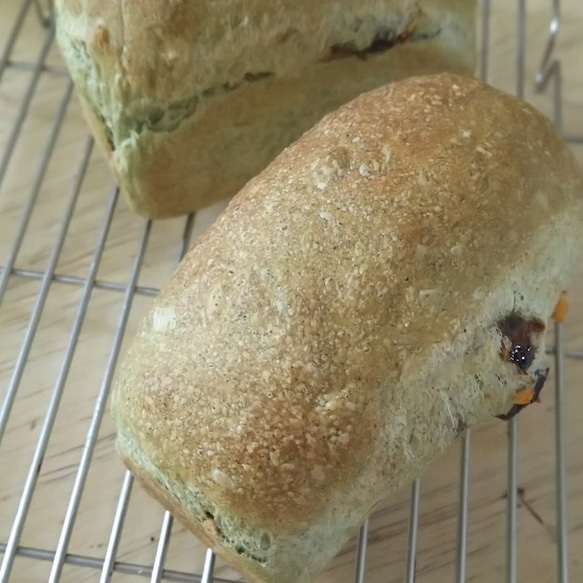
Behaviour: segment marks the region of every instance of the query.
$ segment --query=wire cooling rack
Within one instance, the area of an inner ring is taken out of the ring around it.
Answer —
[[[56,50],[50,3],[28,0],[0,8],[0,232],[0,519],[0,583],[48,581],[134,581],[223,582],[241,580],[143,493],[117,460],[113,447],[114,430],[107,412],[107,398],[119,356],[152,297],[190,244],[222,208],[220,204],[193,217],[151,224],[132,215],[119,200],[118,191],[86,131],[67,72]],[[557,325],[550,337],[554,355],[554,390],[550,384],[551,407],[515,418],[507,427],[497,422],[470,435],[421,480],[380,507],[318,581],[368,583],[402,581],[554,582],[583,581],[581,561],[583,509],[581,464],[566,455],[583,435],[570,436],[569,427],[583,427],[582,409],[564,405],[566,379],[583,379],[583,354],[576,344],[583,336]],[[561,23],[559,0],[547,2],[540,44],[527,50],[527,16],[525,0],[501,2],[514,22],[513,48],[497,42],[490,18],[494,2],[482,2],[480,75],[488,79],[505,67],[514,67],[512,91],[531,99],[552,115],[559,129],[563,130],[563,74],[555,45]],[[534,74],[530,76],[528,62],[533,50],[538,50]],[[500,69],[487,71],[497,50]],[[573,132],[564,135],[574,144],[583,140]]]

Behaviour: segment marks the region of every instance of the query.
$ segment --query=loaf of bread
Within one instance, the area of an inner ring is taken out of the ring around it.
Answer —
[[[217,200],[231,196],[325,114],[363,92],[405,76],[446,71],[472,74],[476,55],[476,0],[209,0],[56,0],[57,38],[79,94],[86,117],[134,211],[156,219],[193,212]]]
[[[362,95],[321,120],[239,192],[213,226],[197,242],[152,306],[127,354],[116,383],[112,403],[120,455],[146,489],[207,544],[254,583],[307,583],[323,568],[385,495],[411,482],[467,428],[497,417],[507,418],[537,399],[547,374],[543,333],[581,251],[583,224],[583,174],[548,120],[531,106],[469,77],[442,74],[403,80]]]

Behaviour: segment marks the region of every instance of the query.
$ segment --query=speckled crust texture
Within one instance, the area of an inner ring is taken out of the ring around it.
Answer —
[[[583,177],[572,156],[547,119],[532,107],[468,77],[446,74],[412,78],[369,92],[327,116],[242,189],[212,227],[197,242],[155,302],[126,356],[111,402],[119,432],[119,451],[159,500],[182,515],[193,532],[217,527],[212,543],[240,569],[268,582],[307,582],[332,557],[376,502],[413,479],[466,428],[509,410],[515,392],[532,384],[546,367],[543,334],[532,338],[537,357],[526,373],[501,357],[502,338],[499,322],[513,312],[546,323],[568,279],[569,269],[581,251]]]
[[[476,0],[342,0],[267,2],[263,0],[230,0],[218,3],[210,0],[103,0],[56,0],[57,38],[84,106],[84,113],[132,208],[143,215],[160,218],[189,213],[236,192],[294,140],[326,114],[363,92],[410,75],[445,71],[472,73],[476,61]]]

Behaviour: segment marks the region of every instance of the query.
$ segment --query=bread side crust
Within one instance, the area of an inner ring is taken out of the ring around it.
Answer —
[[[133,209],[141,215],[165,218],[188,213],[233,195],[266,166],[282,151],[325,115],[364,92],[407,77],[445,71],[457,73],[471,73],[465,58],[444,50],[439,39],[397,46],[383,55],[370,58],[365,63],[358,61],[328,63],[313,67],[303,75],[302,80],[273,78],[250,84],[230,94],[215,98],[204,105],[199,114],[188,118],[172,133],[146,132],[125,144],[114,155],[113,159]],[[191,157],[184,152],[194,152]]]
[[[418,17],[418,5],[410,0],[388,3],[377,0],[350,3],[336,14],[337,2],[298,3],[269,11],[264,2],[248,2],[244,10],[233,1],[232,22],[251,20],[247,27],[221,30],[223,16],[212,13],[210,3],[190,1],[175,2],[175,12],[162,10],[166,3],[155,2],[149,9],[130,1],[122,3],[69,0],[57,1],[59,42],[77,88],[90,107],[85,109],[92,129],[99,136],[107,135],[114,150],[108,159],[131,206],[137,213],[157,219],[189,213],[233,194],[325,114],[364,91],[412,74],[434,73],[443,70],[472,73],[475,61],[475,0],[439,6],[432,0],[419,3],[429,16]],[[402,32],[403,38],[395,47],[363,55],[357,52],[368,45],[375,31],[384,26]],[[329,53],[339,47],[353,47],[354,55],[330,60]],[[302,13],[289,34],[290,11]],[[415,30],[437,37],[415,41]],[[206,22],[198,38],[194,32]],[[215,34],[214,45],[206,36]],[[357,32],[350,30],[358,22]]]

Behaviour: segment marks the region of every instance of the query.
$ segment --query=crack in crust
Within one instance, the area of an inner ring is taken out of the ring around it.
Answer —
[[[338,44],[331,47],[327,56],[319,61],[323,63],[346,58],[357,58],[365,61],[369,56],[383,53],[395,47],[408,41],[413,41],[427,40],[435,38],[441,33],[441,28],[429,31],[419,31],[418,28],[422,13],[419,9],[417,12],[401,32],[386,26],[380,27],[377,31],[370,44],[366,47],[362,49],[358,49],[352,43]]]

